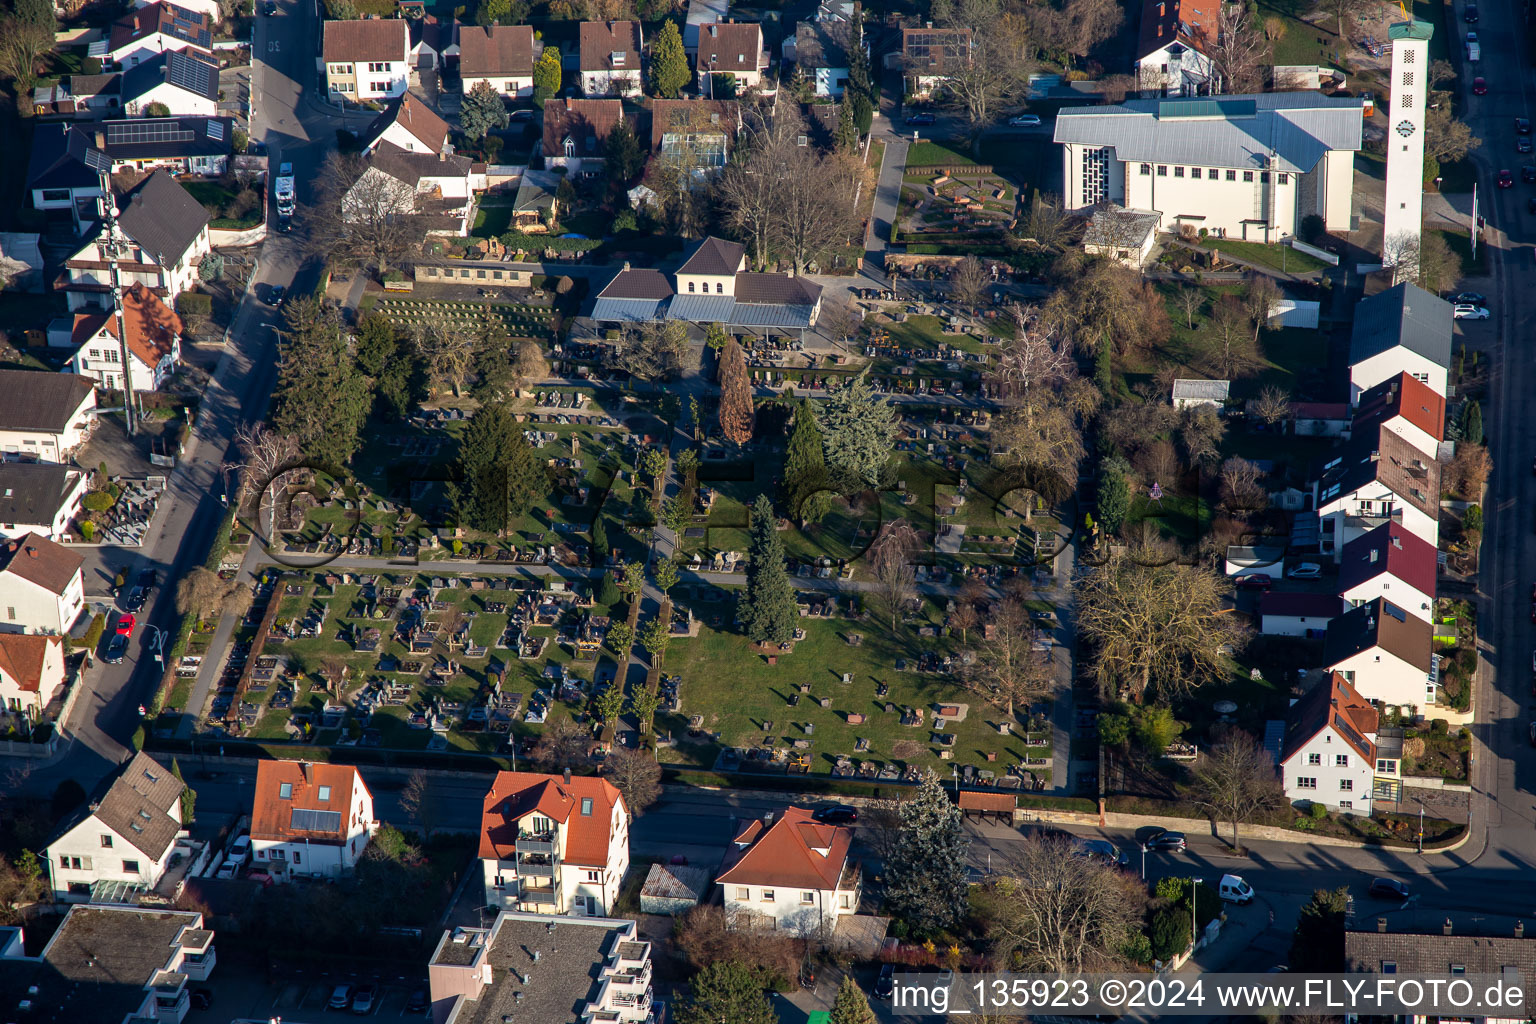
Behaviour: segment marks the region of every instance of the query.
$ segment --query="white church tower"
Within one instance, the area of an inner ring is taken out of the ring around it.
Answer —
[[[1432,24],[1419,20],[1390,25],[1388,35],[1392,48],[1391,78],[1386,106],[1390,115],[1387,142],[1383,251],[1384,263],[1395,263],[1395,254],[1407,248],[1410,239],[1415,252],[1421,234],[1426,112],[1429,72],[1429,42],[1434,31]]]

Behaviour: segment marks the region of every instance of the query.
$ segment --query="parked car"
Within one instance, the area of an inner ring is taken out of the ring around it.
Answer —
[[[1467,304],[1482,305],[1486,303],[1486,297],[1480,293],[1469,291],[1464,291],[1454,295],[1448,300],[1454,304]]]
[[[378,986],[369,982],[359,987],[353,997],[351,1007],[351,1012],[356,1015],[367,1015],[375,1010],[378,998]]]
[[[1010,119],[1009,124],[1016,127],[1036,127],[1041,125],[1041,119],[1038,115],[1030,114],[1021,114]]]
[[[241,865],[232,859],[222,864],[217,872],[215,878],[223,880],[228,880],[237,878]]]
[[[1240,876],[1232,874],[1224,874],[1220,880],[1218,890],[1218,895],[1222,900],[1242,904],[1251,903],[1256,893],[1249,884]]]
[[[191,1007],[195,1009],[204,1010],[211,1008],[213,994],[211,989],[203,988],[193,988],[188,995]]]
[[[146,595],[143,587],[135,586],[130,591],[124,602],[124,607],[126,611],[135,613],[141,611],[145,603]]]
[[[1077,851],[1080,855],[1101,860],[1106,863],[1117,866],[1126,866],[1129,862],[1128,855],[1113,843],[1107,840],[1093,839],[1084,839],[1077,844]]]
[[[1519,135],[1528,135],[1532,133],[1532,123],[1530,119],[1526,117],[1517,117],[1514,119],[1515,129]]]
[[[136,617],[132,614],[122,614],[117,620],[115,627],[115,633],[120,636],[131,636],[136,626]]]
[[[833,806],[819,809],[812,814],[813,820],[826,824],[837,825],[853,825],[857,820],[857,813],[854,808],[842,806]]]
[[[1305,562],[1293,567],[1287,572],[1287,576],[1294,579],[1315,579],[1320,577],[1322,570],[1321,565],[1317,563]]]
[[[1396,900],[1406,900],[1409,896],[1409,885],[1399,880],[1387,878],[1376,878],[1370,883],[1369,894],[1373,897]]]
[[[229,859],[238,864],[243,864],[249,859],[251,847],[250,835],[246,834],[236,838],[229,851]]]
[[[1536,721],[1533,721],[1530,725],[1530,740],[1532,745],[1536,747]]]
[[[351,1001],[351,986],[347,984],[339,984],[334,987],[327,1004],[327,1009],[340,1010],[347,1010]]]
[[[1506,169],[1502,169],[1497,173],[1496,182],[1497,187],[1502,188],[1509,188],[1513,187],[1514,182],[1512,173]]]
[[[152,568],[146,568],[140,572],[138,579],[138,585],[144,589],[147,593],[155,588],[158,584],[158,575],[156,570]]]
[[[1479,19],[1479,13],[1477,3],[1467,3],[1464,9],[1463,14],[1465,22],[1469,24],[1476,24]]]
[[[424,1013],[430,1008],[430,998],[427,990],[423,988],[413,989],[407,999],[405,1009],[406,1013]]]
[[[1516,144],[1517,153],[1526,154],[1533,152],[1533,144],[1530,138],[1522,135],[1517,137]]]
[[[1181,832],[1163,829],[1151,836],[1144,844],[1148,850],[1168,850],[1178,852],[1184,851],[1187,847],[1186,836]]]
[[[264,16],[272,16],[276,15],[277,11],[276,5],[270,0],[263,4],[262,11]]]
[[[129,641],[125,635],[115,634],[111,639],[103,659],[109,664],[120,664],[124,659]]]
[[[1474,77],[1472,84],[1472,93],[1479,96],[1486,95],[1488,90],[1485,78],[1481,77]]]
[[[891,999],[894,992],[894,965],[887,963],[882,965],[873,990],[874,996],[878,999]],[[1533,731],[1536,731],[1536,723],[1533,723]]]
[[[1474,45],[1479,43],[1478,35],[1476,31],[1468,30],[1465,35],[1465,41],[1467,45]]]
[[[1273,584],[1273,578],[1265,573],[1252,572],[1237,576],[1235,580],[1235,586],[1244,589],[1269,589]]]
[[[1490,318],[1490,312],[1486,307],[1463,303],[1453,306],[1453,319],[1485,320]]]
[[[280,306],[285,296],[285,287],[281,285],[274,285],[269,289],[268,296],[268,303],[273,306]]]
[[[930,125],[934,124],[936,119],[934,114],[930,112],[917,112],[906,116],[905,122],[910,125]]]

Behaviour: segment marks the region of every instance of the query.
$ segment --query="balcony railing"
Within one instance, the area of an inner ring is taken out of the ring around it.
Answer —
[[[652,993],[648,989],[642,993],[630,994],[619,992],[614,992],[610,994],[609,1004],[615,1007],[638,1009],[648,1009],[651,1003]]]
[[[556,890],[552,888],[543,888],[524,886],[520,890],[519,897],[521,901],[526,902],[549,905],[554,905],[558,903],[558,895]]]
[[[557,854],[556,845],[551,838],[525,838],[520,836],[515,842],[515,851],[519,856],[527,854],[553,857]]]
[[[520,876],[528,876],[548,878],[554,878],[557,871],[556,865],[547,862],[541,862],[519,859],[517,866],[517,870]]]
[[[631,968],[620,971],[613,976],[614,984],[632,988],[649,986],[651,978],[651,968],[648,962],[643,968]]]

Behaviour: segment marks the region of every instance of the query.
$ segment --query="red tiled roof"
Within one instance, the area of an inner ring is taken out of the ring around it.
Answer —
[[[634,21],[613,21],[609,22],[582,22],[579,31],[580,71],[639,71],[641,67],[640,54],[642,43],[640,23]],[[622,63],[613,62],[614,53],[623,53]]]
[[[1437,441],[1444,440],[1445,399],[1427,385],[1405,372],[1381,382],[1363,393],[1354,419],[1357,428],[1383,423],[1398,416],[1427,433]]]
[[[1266,615],[1287,616],[1315,616],[1321,619],[1339,615],[1343,608],[1343,602],[1338,596],[1324,593],[1267,591],[1262,593],[1258,601],[1258,611],[1261,617]]]
[[[178,316],[156,295],[141,284],[136,284],[123,295],[123,313],[130,353],[152,368],[174,351],[175,338],[183,329]],[[114,339],[118,338],[116,318],[110,313],[77,314],[74,319],[71,342],[78,347],[104,331]]]
[[[327,62],[352,62],[385,61],[400,62],[408,60],[409,43],[407,22],[397,19],[382,20],[325,21],[323,31],[323,60]]]
[[[544,108],[543,148],[546,157],[563,155],[563,140],[569,135],[575,143],[575,156],[583,158],[603,158],[606,139],[611,131],[623,118],[622,100],[616,99],[583,99],[567,98],[546,100]],[[596,141],[592,149],[587,146],[588,136]]]
[[[1325,728],[1331,728],[1344,739],[1347,744],[1374,766],[1375,746],[1366,736],[1378,731],[1379,714],[1340,673],[1333,673],[1292,705],[1287,715],[1287,727],[1281,754],[1282,763],[1289,760],[1304,745]]]
[[[22,691],[40,693],[42,671],[48,644],[62,644],[62,637],[11,633],[0,633],[0,672],[14,680]]]
[[[697,66],[703,70],[711,70],[718,73],[751,73],[759,71],[763,42],[761,25],[757,23],[716,23],[699,26]]]
[[[779,886],[790,888],[831,890],[836,888],[846,862],[851,842],[851,829],[814,822],[810,810],[789,806],[782,816],[765,829],[760,822],[751,822],[740,832],[717,880],[718,884],[737,884]]]
[[[347,819],[351,812],[354,786],[366,787],[353,766],[265,760],[259,762],[252,811],[251,834],[253,839],[280,841],[302,839],[345,840],[352,823]],[[318,833],[313,830],[294,828],[292,820],[292,810],[332,811],[340,813],[340,826],[337,832]],[[319,794],[322,786],[329,787],[329,799],[322,801]],[[284,798],[281,794],[283,784],[291,785],[290,797]]]
[[[517,76],[526,77],[532,74],[535,41],[532,27],[527,25],[482,27],[465,25],[460,30],[460,75],[467,77]]]
[[[561,776],[504,771],[498,773],[484,800],[478,856],[483,859],[510,859],[514,854],[519,820],[535,812],[567,826],[562,861],[590,866],[607,865],[614,808],[623,804],[623,797],[608,780],[592,776],[573,776],[567,781]],[[592,800],[592,810],[588,816],[579,812],[582,800]]]
[[[1436,549],[1397,522],[1387,522],[1346,543],[1341,553],[1339,583],[1339,593],[1345,593],[1386,572],[1432,598],[1435,593],[1438,567]]]
[[[83,558],[65,547],[39,535],[31,533],[0,545],[0,573],[10,573],[47,590],[56,595],[62,594],[83,565]]]

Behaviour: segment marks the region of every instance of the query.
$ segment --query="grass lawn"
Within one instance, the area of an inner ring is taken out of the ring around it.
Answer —
[[[497,237],[510,230],[512,215],[514,211],[512,205],[487,206],[483,205],[477,208],[471,232],[471,237],[484,238]]]
[[[1285,245],[1276,245],[1210,237],[1206,237],[1198,243],[1204,248],[1216,250],[1227,255],[1279,271],[1299,274],[1326,268],[1327,264],[1310,255]]]
[[[786,748],[795,739],[809,739],[813,773],[828,774],[839,753],[854,759],[930,767],[948,774],[931,727],[936,702],[969,702],[966,719],[945,726],[945,731],[954,734],[953,763],[1005,772],[1008,765],[1022,760],[1027,750],[1023,737],[997,733],[1003,714],[967,694],[949,677],[912,671],[921,652],[949,655],[956,644],[951,638],[921,637],[904,627],[900,638],[890,638],[884,624],[871,618],[860,622],[801,619],[807,637],[773,667],[739,635],[710,628],[707,617],[698,637],[673,641],[663,669],[682,678],[682,715],[659,717],[659,727],[681,740],[671,758],[709,767],[720,749],[714,742],[687,743],[687,714],[702,714],[706,730],[720,733],[722,745],[756,748],[767,736]],[[901,726],[901,707],[926,708],[924,727]],[[800,683],[812,688],[793,708],[787,704]],[[722,604],[696,610],[729,616],[729,607]],[[854,632],[864,637],[861,646],[851,646],[845,638]],[[858,738],[870,740],[868,752],[855,753]],[[848,724],[849,714],[865,714],[864,724]],[[886,697],[876,698],[876,687],[883,683],[890,687]],[[906,671],[895,670],[897,659],[906,659]],[[892,714],[883,710],[886,701],[898,707]],[[822,697],[831,699],[830,709],[818,705]],[[1043,749],[1031,749],[1034,756],[1045,756]]]
[[[911,144],[907,153],[906,166],[910,167],[975,165],[976,161],[961,148],[942,143],[924,140]]]
[[[1472,191],[1477,179],[1477,168],[1469,159],[1440,164],[1440,193],[1445,194],[1468,193]]]
[[[1278,65],[1316,65],[1337,66],[1340,49],[1339,36],[1335,33],[1336,21],[1325,19],[1319,24],[1310,24],[1295,16],[1304,10],[1303,4],[1264,1],[1259,4],[1260,21],[1270,16],[1280,16],[1285,27],[1284,34],[1273,44],[1273,64]]]
[[[1451,250],[1460,260],[1462,277],[1480,276],[1487,272],[1486,254],[1487,248],[1486,244],[1479,246],[1475,258],[1472,252],[1470,234],[1459,229],[1437,230]]]
[[[981,339],[969,333],[944,333],[944,323],[936,316],[921,315],[907,317],[904,321],[884,323],[879,327],[889,335],[889,343],[933,353],[945,348],[953,348],[972,353],[982,353],[986,348]]]

